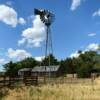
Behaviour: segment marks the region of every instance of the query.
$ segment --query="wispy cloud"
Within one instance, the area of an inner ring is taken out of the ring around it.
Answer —
[[[7,1],[6,4],[7,5],[11,6],[13,3],[12,1]]]
[[[96,33],[89,33],[88,36],[91,37],[92,37],[96,36]]]
[[[92,14],[93,18],[95,16],[100,16],[100,8]]]
[[[83,0],[72,0],[71,8],[69,8],[73,11],[77,9],[80,5],[82,1]]]

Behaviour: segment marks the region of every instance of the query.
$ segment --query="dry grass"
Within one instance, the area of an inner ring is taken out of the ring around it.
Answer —
[[[93,85],[92,83],[88,85],[86,84],[76,83],[78,84],[59,84],[55,85],[57,84],[53,85],[43,85],[39,87],[30,86],[26,86],[18,87],[12,90],[9,90],[9,91],[8,95],[3,98],[2,100],[100,100],[100,79],[96,79]]]

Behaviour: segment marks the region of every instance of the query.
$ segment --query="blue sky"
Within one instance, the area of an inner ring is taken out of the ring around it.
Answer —
[[[51,28],[52,32],[53,42],[54,55],[59,59],[64,59],[69,56],[72,57],[77,55],[77,50],[83,50],[83,51],[92,49],[93,50],[97,50],[100,43],[100,0],[60,0],[62,1],[54,0],[0,0],[0,65],[1,65],[0,69],[2,70],[2,64],[3,64],[11,60],[16,61],[23,59],[26,57],[31,56],[36,58],[39,59],[43,56],[44,56],[44,44],[43,46],[44,40],[44,34],[45,28],[42,22],[40,22],[39,17],[34,15],[34,8],[39,8],[51,10],[55,15],[55,20]],[[38,38],[37,36],[38,33]]]

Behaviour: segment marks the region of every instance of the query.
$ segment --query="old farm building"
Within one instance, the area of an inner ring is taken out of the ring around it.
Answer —
[[[60,66],[58,65],[54,65],[56,66],[37,66],[31,69],[32,68],[25,68],[21,69],[18,71],[18,75],[23,77],[26,76],[34,76],[45,77],[43,76],[52,77],[56,77],[57,76],[57,72],[58,72]]]
[[[22,68],[24,69],[20,69],[18,72],[18,75],[22,77],[29,76],[31,76],[31,72],[32,68]]]

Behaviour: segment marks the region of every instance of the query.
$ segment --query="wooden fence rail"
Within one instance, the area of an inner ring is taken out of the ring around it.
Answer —
[[[81,78],[82,79],[74,78],[63,77],[57,78],[46,78],[44,83],[44,81],[44,77],[31,76],[29,77],[13,77],[4,76],[0,77],[0,87],[9,86],[14,86],[19,84],[20,86],[20,83],[27,85],[38,85],[45,84],[45,83],[48,84],[60,84],[64,83],[71,84],[69,83],[76,84],[80,83],[83,84],[90,84],[94,82],[94,79],[92,78],[83,79]]]
[[[25,84],[26,85],[30,84],[34,85],[38,85],[38,77],[13,77],[3,76],[1,77],[0,78],[0,87],[5,86],[12,86],[20,82]]]

